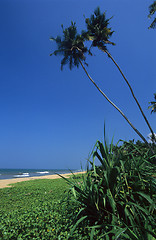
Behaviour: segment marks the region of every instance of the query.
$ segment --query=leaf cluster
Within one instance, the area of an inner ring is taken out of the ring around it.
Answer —
[[[155,113],[156,111],[156,94],[155,92],[154,97],[155,101],[148,102],[152,105],[147,108],[150,109],[151,109],[151,113]]]
[[[75,229],[78,224],[82,223],[90,228],[92,239],[97,236],[97,232],[101,239],[120,239],[151,240],[156,237],[156,207],[155,203],[156,199],[156,180],[154,176],[155,172],[155,168],[150,160],[156,156],[151,156],[148,149],[144,149],[138,144],[136,145],[132,142],[124,142],[123,145],[118,148],[114,147],[112,142],[109,147],[105,140],[104,143],[97,141],[92,152],[92,160],[89,160],[91,167],[83,177],[82,181],[67,181],[71,186],[71,193],[73,193],[73,197],[71,197],[71,201],[75,202],[79,207],[79,212],[73,229]],[[98,159],[100,165],[95,165],[95,159]]]
[[[110,44],[115,45],[114,43],[109,41],[109,39],[112,35],[114,31],[111,31],[111,28],[108,27],[110,19],[106,19],[106,14],[100,12],[100,8],[98,7],[91,16],[90,18],[86,18],[85,23],[86,21],[87,28],[87,32],[85,32],[84,30],[83,35],[87,40],[91,40],[92,42],[92,46],[97,47],[105,51],[106,49],[107,51],[106,44]]]
[[[84,40],[82,36],[77,33],[77,29],[75,23],[71,22],[71,26],[65,29],[64,30],[62,25],[63,33],[63,37],[57,36],[56,38],[50,38],[50,40],[54,40],[57,44],[58,49],[54,51],[52,55],[63,55],[63,58],[61,62],[61,70],[64,68],[62,67],[68,63],[69,63],[69,65],[70,71],[74,66],[78,67],[79,65],[79,60],[84,61],[86,60],[85,54],[88,50],[87,51],[87,47],[84,46]]]
[[[69,27],[64,29],[62,24],[62,26],[63,32],[62,37],[58,36],[55,38],[51,37],[50,40],[54,40],[56,42],[57,46],[57,50],[56,50],[49,56],[54,55],[61,55],[64,57],[61,61],[61,69],[62,71],[64,65],[69,64],[70,71],[73,67],[79,67],[80,61],[84,62],[87,66],[86,59],[86,55],[87,53],[91,55],[92,55],[91,51],[91,47],[98,47],[103,50],[107,50],[106,45],[106,44],[110,44],[115,45],[114,43],[109,41],[109,38],[113,35],[113,31],[108,27],[110,19],[106,19],[105,13],[101,13],[99,8],[97,8],[94,12],[94,13],[90,18],[86,18],[85,23],[86,21],[87,30],[82,30],[82,34],[78,34],[77,31],[76,24],[72,22],[70,26]],[[90,48],[87,48],[87,46],[85,46],[85,41],[92,41]]]
[[[156,1],[154,1],[149,7],[149,13],[148,17],[151,18],[152,16],[152,14],[153,16],[156,11]],[[156,18],[154,18],[154,19],[149,27],[149,29],[152,28],[154,29],[156,26]]]

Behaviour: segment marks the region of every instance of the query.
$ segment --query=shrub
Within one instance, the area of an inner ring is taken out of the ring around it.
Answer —
[[[155,223],[156,218],[155,203],[156,197],[155,193],[156,187],[156,181],[154,176],[155,165],[152,164],[152,159],[156,157],[149,152],[148,148],[146,149],[132,142],[123,142],[123,145],[119,147],[114,147],[112,142],[109,147],[104,139],[104,143],[97,141],[91,155],[93,160],[89,160],[92,168],[87,170],[87,174],[82,177],[82,181],[72,180],[66,180],[71,186],[72,197],[70,197],[70,202],[69,207],[74,203],[78,211],[77,218],[75,223],[73,226],[73,231],[80,223],[87,227],[88,226],[91,230],[91,239],[94,239],[95,233],[98,233],[99,239],[128,239],[149,240],[156,236],[156,227]],[[96,158],[100,163],[100,165],[95,164]]]

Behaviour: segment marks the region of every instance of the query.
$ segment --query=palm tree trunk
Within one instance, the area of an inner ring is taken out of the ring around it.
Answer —
[[[136,97],[135,96],[131,86],[127,79],[123,73],[121,69],[114,59],[111,55],[107,50],[101,50],[104,51],[108,55],[116,66],[123,77],[129,88],[132,94],[132,95],[136,102],[141,112],[143,117],[147,124],[152,134],[152,136],[155,140],[155,135],[145,115]]]
[[[86,74],[90,80],[98,90],[106,99],[112,106],[113,104],[113,106],[124,118],[133,129],[140,137],[148,146],[148,142],[147,141],[143,136],[133,125],[124,114],[113,102],[109,99],[105,93],[101,90],[90,76],[87,71],[80,59],[79,60],[79,61]]]

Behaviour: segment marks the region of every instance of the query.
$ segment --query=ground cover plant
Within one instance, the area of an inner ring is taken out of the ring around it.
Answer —
[[[67,239],[70,231],[70,226],[72,225],[74,216],[75,208],[73,211],[73,206],[70,207],[70,211],[67,212],[67,204],[68,202],[64,200],[65,194],[65,190],[69,188],[65,181],[61,179],[50,180],[46,179],[47,180],[36,180],[23,182],[14,184],[14,187],[8,188],[0,189],[0,239],[3,240],[16,239],[20,240],[24,239]],[[82,231],[81,227],[73,233],[73,239],[87,239],[88,234]],[[81,233],[81,232],[83,232],[83,238]]]

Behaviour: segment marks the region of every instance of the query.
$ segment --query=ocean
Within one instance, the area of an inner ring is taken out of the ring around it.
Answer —
[[[82,171],[80,170],[73,169],[70,171],[71,170],[63,169],[50,169],[52,170],[46,169],[0,169],[0,181],[1,179],[5,179],[22,178],[28,177],[41,176],[50,175],[61,174],[70,173],[72,170],[72,173]]]

